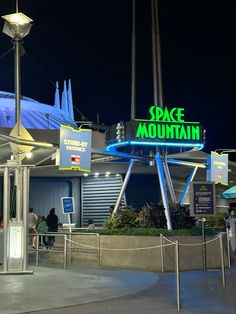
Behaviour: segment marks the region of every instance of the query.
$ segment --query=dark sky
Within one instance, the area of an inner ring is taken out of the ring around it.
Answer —
[[[19,10],[31,17],[34,21],[30,34],[24,39],[24,46],[27,54],[22,59],[22,94],[53,105],[55,88],[53,84],[58,80],[62,91],[64,80],[71,78],[74,104],[87,119],[95,121],[98,112],[102,123],[110,125],[121,120],[130,120],[131,68],[131,0],[80,0],[54,1],[19,0]],[[236,84],[236,8],[235,0],[200,0],[196,1],[178,0],[159,0],[159,18],[160,22],[164,105],[171,107],[184,107],[189,121],[200,121],[206,130],[207,140],[205,151],[221,148],[236,148],[236,100],[235,96]],[[153,102],[152,79],[151,26],[150,0],[137,0],[137,118],[148,118],[147,109]],[[13,52],[0,59],[0,90],[14,92],[13,66]],[[15,0],[1,0],[0,14],[4,15],[15,12]],[[0,56],[11,47],[10,39],[3,33],[0,37]],[[0,27],[4,26],[2,20]],[[76,118],[80,119],[79,113]]]

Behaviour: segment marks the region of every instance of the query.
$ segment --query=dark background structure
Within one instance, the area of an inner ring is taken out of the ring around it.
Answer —
[[[25,39],[24,46],[26,53],[22,60],[22,94],[48,104],[54,104],[55,81],[59,81],[59,86],[62,91],[64,80],[71,79],[76,118],[79,121],[83,115],[88,120],[96,121],[99,113],[99,121],[109,126],[118,120],[130,120],[131,69],[131,0],[111,0],[43,1],[19,0],[19,10],[35,20],[30,33]],[[235,141],[236,128],[235,124],[236,104],[235,94],[236,52],[236,24],[235,13],[236,6],[234,0],[200,0],[196,1],[178,0],[159,0],[159,10],[164,98],[164,105],[171,107],[179,106],[185,108],[188,121],[200,121],[206,130],[207,141],[205,151],[221,148],[236,148]],[[147,118],[147,109],[153,102],[151,40],[151,19],[150,0],[137,0],[137,118]],[[0,38],[0,90],[14,92],[13,52],[5,53],[12,45],[8,37],[2,34]],[[15,12],[15,0],[1,0],[0,16]],[[4,25],[2,19],[0,27]]]

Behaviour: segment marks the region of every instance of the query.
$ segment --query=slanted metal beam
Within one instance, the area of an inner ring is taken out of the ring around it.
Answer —
[[[166,161],[167,160],[163,161],[163,167],[165,175],[169,190],[171,198],[173,204],[176,205],[177,203],[177,201],[173,186],[172,180],[170,174],[168,165]]]
[[[172,230],[172,226],[170,213],[168,201],[167,192],[165,184],[165,180],[164,176],[162,163],[161,156],[159,152],[157,152],[155,156],[157,168],[159,180],[160,185],[161,189],[162,199],[164,207],[167,224],[167,228],[168,230]]]
[[[131,173],[131,171],[135,161],[132,158],[129,162],[129,164],[125,178],[121,189],[116,203],[114,209],[113,214],[112,212],[112,217],[113,217],[115,213],[116,213],[118,209],[123,195],[126,189]]]
[[[180,205],[182,205],[188,192],[190,185],[190,184],[192,181],[195,175],[198,168],[199,167],[195,167],[191,172],[186,183],[185,188],[182,194],[181,193],[180,202],[179,201]]]

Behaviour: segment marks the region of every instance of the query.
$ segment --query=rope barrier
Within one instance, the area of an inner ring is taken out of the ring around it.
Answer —
[[[156,246],[145,247],[137,248],[124,248],[126,249],[120,248],[100,248],[100,250],[113,251],[124,251],[141,250],[154,249],[164,247],[172,246],[175,243],[171,243],[171,244],[160,245]],[[79,245],[83,247],[94,249],[98,250],[97,249],[99,248],[93,246],[85,245],[82,244],[69,239],[66,240],[74,244]]]
[[[162,234],[163,239],[164,239],[170,243],[161,245],[145,247],[133,248],[100,248],[100,250],[113,251],[130,251],[145,250],[161,248],[167,247],[175,245],[175,243],[164,236]],[[179,242],[179,246],[184,246],[188,247],[193,246],[200,246],[208,244],[217,240],[222,236],[219,235],[213,239],[203,242],[187,244],[189,243],[183,243]],[[80,246],[86,248],[97,250],[98,248],[98,247],[87,245],[77,242],[67,238],[67,241]],[[57,233],[56,236],[63,236],[61,235]],[[43,234],[38,234],[39,236]],[[48,232],[47,236],[49,234]]]
[[[203,242],[198,243],[190,244],[179,243],[180,246],[198,246],[202,245],[200,246],[207,244],[208,244],[217,240],[221,237],[219,236],[216,237],[216,238]]]
[[[164,239],[170,243],[174,244],[176,243],[170,240],[164,236],[162,234],[163,239]]]

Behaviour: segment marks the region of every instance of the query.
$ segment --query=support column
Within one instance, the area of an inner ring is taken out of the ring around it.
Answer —
[[[157,168],[161,190],[163,205],[164,205],[165,213],[167,224],[167,228],[168,230],[172,230],[172,226],[169,207],[168,201],[167,192],[165,184],[165,180],[164,176],[162,163],[160,154],[161,153],[157,152],[155,157],[156,161]]]
[[[20,166],[19,166],[15,168],[15,181],[16,199],[16,218],[17,222],[21,221],[22,219],[23,214],[22,213],[22,197],[23,199],[22,190],[22,170]]]
[[[23,271],[26,271],[28,268],[28,220],[29,200],[29,170],[27,167],[23,167],[23,194],[23,220]]]
[[[199,167],[194,167],[194,168],[191,172],[186,183],[185,189],[184,190],[180,198],[180,205],[182,205],[188,192],[190,185],[190,184],[192,181],[195,175],[198,168]]]
[[[163,166],[165,175],[169,190],[171,198],[173,204],[176,205],[177,203],[177,201],[173,186],[170,174],[168,165],[166,159],[163,163]]]
[[[4,182],[3,193],[4,197],[3,202],[3,248],[3,262],[4,272],[7,272],[8,268],[8,244],[9,240],[8,227],[10,215],[10,184],[9,173],[9,169],[6,165],[6,167],[4,167]]]
[[[132,168],[134,163],[134,161],[132,158],[129,163],[128,169],[126,175],[121,189],[116,203],[114,209],[113,214],[112,212],[112,217],[113,217],[115,213],[116,213],[118,209],[123,195],[127,186],[131,173]]]

